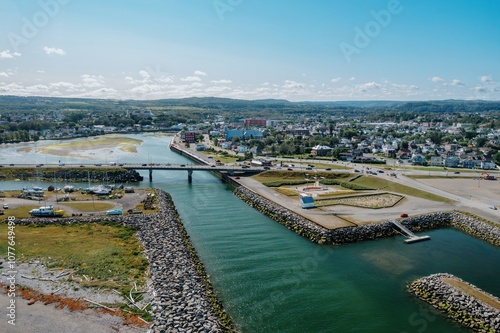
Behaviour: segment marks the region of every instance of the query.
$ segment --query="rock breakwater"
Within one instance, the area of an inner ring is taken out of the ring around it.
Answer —
[[[234,190],[234,194],[253,207],[294,232],[305,237],[314,242],[321,244],[340,244],[357,242],[395,236],[399,234],[392,223],[388,221],[360,226],[347,227],[343,227],[331,230],[323,227],[292,211],[263,197],[243,186],[240,186]],[[489,242],[496,246],[500,246],[500,230],[499,226],[475,219],[458,212],[438,212],[400,219],[400,222],[411,231],[418,232],[440,228],[449,227],[453,227],[471,235]]]
[[[225,312],[217,298],[202,264],[198,257],[186,231],[183,226],[170,196],[164,191],[156,190],[159,210],[157,214],[113,216],[100,216],[61,218],[33,218],[16,220],[17,225],[38,224],[58,224],[93,223],[112,222],[136,228],[138,238],[143,243],[144,253],[150,264],[150,271],[154,292],[154,300],[152,304],[152,311],[153,321],[150,332],[231,332],[235,331],[232,322]]]
[[[444,273],[439,273],[418,279],[412,282],[408,286],[408,291],[412,293],[449,317],[478,332],[489,332],[491,333],[500,332],[500,310],[492,305],[488,304],[483,299],[482,301],[452,284],[464,285],[468,288],[483,295],[493,303],[500,304],[500,299],[499,299],[460,279],[450,274]]]
[[[101,183],[101,182],[116,183],[138,182],[143,180],[143,177],[135,170],[128,170],[121,168],[100,168],[96,167],[90,168],[59,168],[43,168],[39,169],[29,168],[3,168],[0,177],[3,180],[15,179],[36,180],[66,182],[88,182],[86,181]]]

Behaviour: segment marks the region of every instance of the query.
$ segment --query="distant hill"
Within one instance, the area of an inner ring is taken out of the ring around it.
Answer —
[[[296,103],[309,104],[313,104],[334,107],[345,106],[349,107],[353,107],[368,108],[375,107],[396,106],[405,103],[401,101],[380,101],[377,100],[373,101],[336,101],[328,102],[330,101],[320,102],[307,102],[309,101],[301,102]]]
[[[404,101],[333,101],[318,102],[314,101],[292,102],[282,99],[270,99],[248,100],[213,97],[194,97],[175,99],[145,100],[122,100],[79,98],[39,97],[35,96],[23,97],[17,96],[0,96],[0,110],[15,110],[26,111],[38,109],[53,110],[88,110],[93,111],[126,110],[142,108],[181,106],[211,111],[231,111],[235,110],[252,112],[257,111],[265,112],[270,110],[274,111],[295,113],[306,112],[314,113],[323,112],[349,112],[360,113],[385,111],[400,112],[475,112],[500,111],[500,101],[464,100]]]

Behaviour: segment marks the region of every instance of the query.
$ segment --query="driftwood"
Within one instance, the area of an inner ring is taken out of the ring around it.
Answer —
[[[61,273],[57,275],[54,279],[56,279],[66,276],[70,274],[70,272],[61,272]]]
[[[51,295],[55,294],[56,293],[64,288],[64,287],[65,286],[61,287],[58,289],[52,292],[51,291]]]
[[[117,310],[108,307],[104,305],[94,301],[90,300],[86,298],[83,299],[88,302],[96,305],[106,309],[110,311],[114,312]]]

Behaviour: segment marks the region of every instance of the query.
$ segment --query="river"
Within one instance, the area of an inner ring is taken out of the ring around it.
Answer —
[[[384,332],[470,332],[429,309],[426,304],[416,299],[406,292],[405,287],[408,282],[419,277],[440,272],[451,273],[495,295],[500,296],[500,264],[500,249],[450,228],[428,232],[431,237],[430,241],[408,245],[400,237],[340,246],[321,246],[304,239],[245,204],[232,194],[232,189],[208,172],[194,172],[192,185],[187,182],[187,173],[183,171],[153,171],[153,182],[143,181],[139,187],[158,187],[171,194],[184,224],[220,298],[228,312],[241,332]],[[169,138],[149,135],[133,135],[144,141],[136,153],[123,154],[120,161],[167,163],[190,163],[185,158],[168,150]],[[0,146],[0,152],[6,149],[12,163],[23,162],[23,155],[12,146]],[[23,188],[25,182],[0,182],[0,189]],[[18,153],[20,160],[13,158]],[[147,181],[147,171],[143,175]]]

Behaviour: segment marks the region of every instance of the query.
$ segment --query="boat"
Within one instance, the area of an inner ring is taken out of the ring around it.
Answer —
[[[68,192],[70,193],[74,191],[74,186],[68,185],[67,185],[63,187],[64,192]]]
[[[90,187],[88,190],[88,192],[98,195],[109,195],[111,191],[110,189],[103,187],[105,186],[99,185],[98,186]]]
[[[106,211],[106,214],[109,215],[122,215],[123,213],[121,209],[114,209]]]
[[[32,189],[27,189],[29,188],[25,187],[23,188],[23,192],[27,195],[43,196],[44,194],[44,192],[42,188],[40,187],[32,187]]]
[[[316,207],[315,206],[314,201],[314,197],[313,199],[312,195],[304,193],[300,193],[299,196],[299,200],[300,204],[303,209],[312,208]]]
[[[37,209],[33,209],[29,211],[29,214],[34,217],[62,217],[66,211],[58,209],[54,209],[52,205],[49,206],[44,206],[40,207]]]

